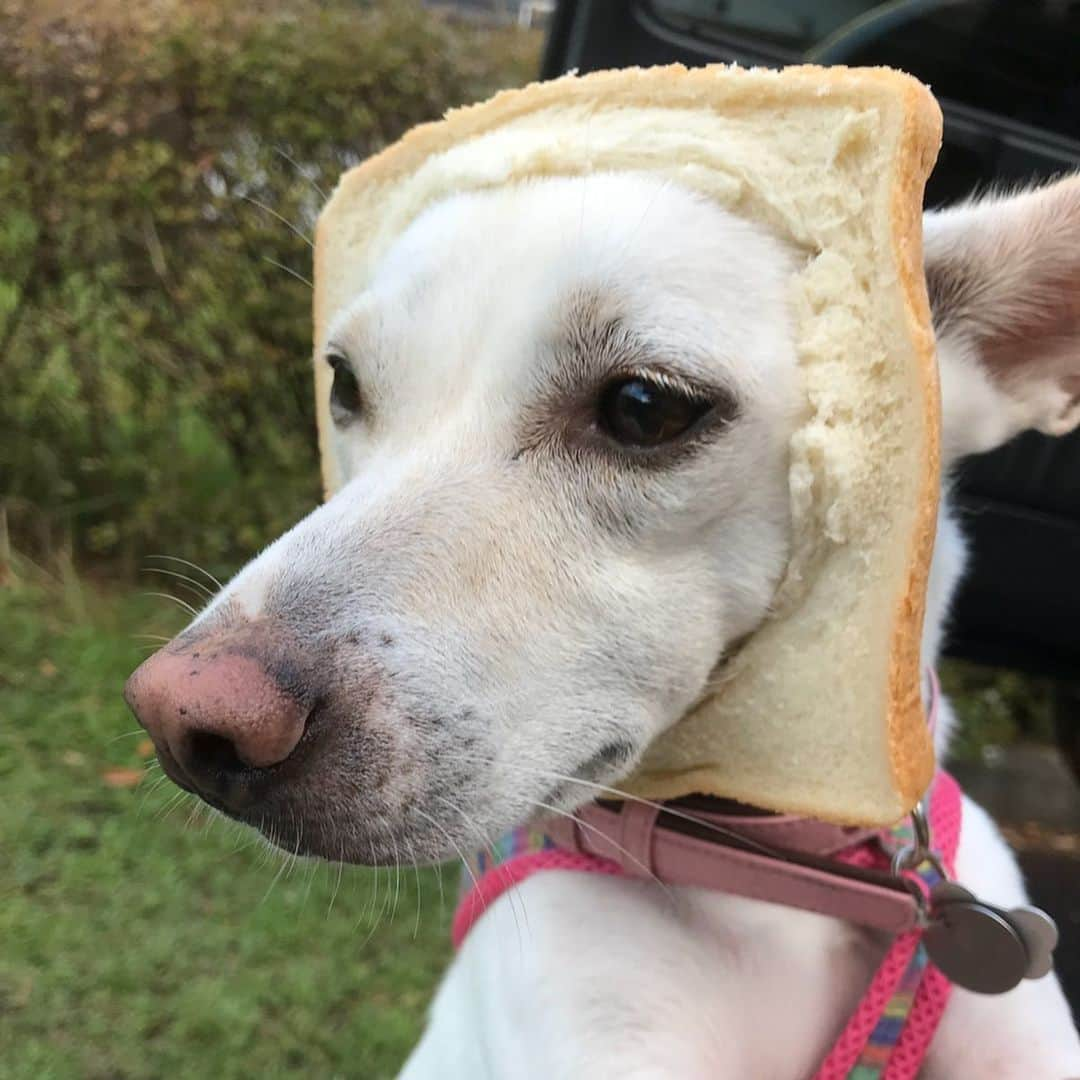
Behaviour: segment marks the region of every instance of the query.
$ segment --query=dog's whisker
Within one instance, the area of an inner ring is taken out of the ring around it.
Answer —
[[[274,151],[292,166],[299,176],[306,181],[325,202],[328,198],[326,193],[318,183],[310,176],[307,173],[299,163],[280,146],[274,146]]]
[[[190,829],[194,821],[197,821],[201,816],[204,803],[197,799],[195,799],[189,813],[184,825],[185,832]]]
[[[250,835],[248,831],[238,828],[233,836],[231,854],[235,855],[245,850],[257,841],[255,836]]]
[[[182,810],[185,805],[195,800],[195,796],[188,792],[182,791],[179,798],[174,801],[167,812],[166,817],[171,817],[175,811]]]
[[[200,608],[208,602],[212,597],[184,582],[178,581],[173,583],[173,587],[186,593],[191,603],[199,605]]]
[[[145,810],[147,802],[151,796],[158,792],[168,778],[163,772],[153,782],[143,794],[136,810],[136,822],[140,819]],[[148,771],[150,767],[148,764]]]
[[[170,593],[147,591],[140,594],[142,595],[163,598],[174,602],[195,617],[199,614],[198,610],[186,601]]]
[[[625,847],[609,837],[605,837],[609,843],[639,868],[664,891],[668,898],[674,904],[676,899],[669,886],[660,879],[648,866]],[[578,818],[572,813],[536,800],[531,800],[535,806],[575,822],[577,826],[585,828],[600,835],[604,835],[600,829],[593,825]]]
[[[295,812],[290,805],[289,811],[289,815],[293,833],[296,835],[296,842],[293,849],[285,851],[286,867],[285,878],[291,878],[298,857],[300,838],[297,827],[297,821]]]
[[[141,734],[145,734],[145,730],[141,728],[137,728],[117,735],[106,741],[104,745],[108,746],[121,740],[132,738]]]
[[[257,838],[262,849],[262,855],[257,865],[259,871],[266,867],[275,855],[277,850],[274,844],[272,827],[267,834],[265,826],[265,820],[260,818]]]
[[[257,830],[243,827],[238,827],[236,834],[235,845],[232,850],[231,854],[238,855],[263,842],[263,838]]]
[[[392,908],[394,895],[393,888],[393,869],[396,868],[396,858],[393,865],[386,865],[386,883],[385,894],[380,912],[380,917],[384,916],[388,922],[392,922]],[[386,831],[389,837],[390,828],[381,822],[381,827]]]
[[[388,917],[390,900],[392,892],[391,869],[389,865],[380,866],[380,869],[385,870],[385,884],[383,897],[374,914],[375,920],[375,924],[372,928],[372,932],[381,921],[384,917]],[[380,816],[378,824],[379,828],[385,831],[386,827]]]
[[[675,182],[668,177],[658,186],[651,196],[638,221],[626,235],[622,250],[623,255],[629,252],[630,246],[641,229],[653,208],[660,198]]]
[[[361,948],[367,944],[381,924],[383,917],[386,913],[390,890],[390,874],[389,867],[385,867],[387,871],[386,890],[387,900],[384,900],[383,906],[376,911],[375,902],[378,894],[380,866],[376,865],[375,882],[375,889],[372,899],[372,924],[367,934],[361,944]],[[385,823],[379,814],[376,823],[377,827],[385,829]],[[372,860],[375,864],[374,843],[371,842]]]
[[[187,559],[171,555],[155,554],[146,557],[149,559],[157,559],[170,561],[185,565],[193,569],[202,574],[212,582],[219,592],[224,586],[216,577],[203,567]]]
[[[400,899],[401,877],[401,870],[400,855],[397,840],[392,830],[390,836],[394,851],[394,867],[395,881],[393,905],[390,916],[390,922],[393,923],[396,917],[397,912]]]
[[[368,844],[370,855],[371,878],[374,882],[373,887],[368,889],[367,901],[360,917],[355,924],[354,929],[360,926],[363,921],[373,915],[374,909],[374,893],[378,886],[378,871],[373,840],[369,833]],[[341,843],[342,855],[344,852],[344,839]],[[362,880],[369,880],[366,874]]]
[[[380,868],[377,864],[375,852],[374,841],[369,838],[369,847],[371,854],[371,859],[374,870],[374,886],[369,895],[369,904],[365,906],[364,916],[372,918],[373,924],[377,922],[376,908],[379,886],[379,874]],[[374,927],[369,932],[369,937],[372,932]]]
[[[369,835],[368,842],[373,873],[373,886],[369,892],[368,902],[365,906],[362,918],[356,922],[358,927],[365,918],[372,923],[364,940],[365,944],[371,937],[379,923],[381,910],[378,906],[381,883],[381,867],[378,863],[373,836]],[[377,820],[376,824],[381,827],[381,823]]]
[[[188,584],[207,600],[212,599],[215,594],[208,586],[184,573],[166,568],[150,566],[144,568],[144,572],[166,575],[179,580]]]
[[[439,895],[440,915],[445,911],[445,900],[443,880],[443,868],[444,864],[441,862],[435,863],[436,881]]]
[[[279,866],[258,906],[262,906],[269,898],[274,888],[290,864],[288,853],[281,850],[277,840],[272,838],[273,849],[274,854],[278,856],[280,860]]]
[[[301,910],[306,911],[315,879],[319,870],[325,863],[321,860],[310,860],[309,863],[307,877],[303,899],[301,905]]]
[[[262,842],[262,838],[256,830],[243,830],[237,833],[237,841],[234,854],[242,854],[248,852],[253,848],[258,848]]]
[[[419,808],[414,806],[414,812],[418,814],[442,833],[452,846],[471,880],[473,887],[478,887],[479,882],[468,860],[457,843],[446,829],[435,819]]]
[[[414,811],[438,829],[447,839],[456,853],[470,879],[473,890],[478,890],[480,884],[470,863],[453,837],[437,820],[415,806]],[[508,903],[514,919],[519,951],[519,956],[523,955],[523,944],[520,924],[514,902],[514,894],[517,888],[510,888],[506,894]],[[436,796],[458,814],[465,816],[460,806],[441,796]],[[486,913],[488,906],[486,899],[481,898],[482,913]],[[485,839],[482,833],[478,837],[482,847],[485,846]],[[495,854],[489,839],[486,844],[487,849]],[[441,883],[440,878],[440,898],[442,902]],[[523,904],[522,910],[527,922]]]
[[[240,195],[241,199],[269,214],[287,227],[293,233],[307,244],[309,248],[314,248],[313,240],[298,227],[277,211],[272,208],[248,195]]]
[[[293,858],[293,862],[289,872],[291,874],[300,861],[300,849],[302,845],[303,839],[304,824],[302,815],[297,817],[296,822],[297,838]]]
[[[188,792],[178,789],[159,810],[156,816],[156,820],[161,821],[165,821],[176,807],[188,796]]]
[[[410,841],[405,841],[408,845],[409,853],[414,873],[416,889],[416,917],[414,926],[413,937],[414,942],[418,937],[421,921],[421,902],[422,886],[418,866],[416,860],[415,849]]]
[[[285,272],[308,287],[310,290],[314,288],[313,283],[310,279],[294,269],[264,254],[261,257],[264,261]]]
[[[459,804],[454,803],[442,796],[434,796],[457,813],[479,839],[481,847],[487,850],[494,860],[496,856],[495,847],[490,838],[480,829]],[[514,895],[517,890],[512,888],[507,891],[507,896],[517,929],[520,950],[521,947],[521,928],[516,908]],[[522,904],[522,916],[528,930],[528,920]]]
[[[734,839],[767,855],[775,855],[776,851],[770,847],[716,823],[680,810],[667,803],[662,803],[644,798],[618,788],[573,776],[517,763],[499,762],[499,767],[509,769],[562,783],[574,784],[622,800],[632,802],[654,809],[658,809],[671,816],[688,822],[719,835]],[[490,759],[476,758],[476,763],[494,765]]]
[[[531,934],[526,908],[517,883],[505,890],[505,894],[509,908],[514,920],[519,959],[523,957],[522,921],[524,921],[526,929]],[[484,834],[474,830],[474,834],[481,848],[487,849],[495,858],[495,849],[489,838]],[[521,912],[520,920],[518,913],[519,905]]]
[[[201,835],[207,835],[209,831],[220,823],[229,820],[220,814],[212,807],[204,806],[198,823]]]
[[[339,855],[337,861],[337,874],[336,879],[327,908],[326,916],[329,917],[333,910],[334,906],[342,881],[344,870],[344,839],[339,836]]]
[[[154,817],[156,821],[162,821],[168,811],[182,796],[182,791],[178,790],[173,790],[168,792],[164,802],[161,803],[156,809]]]

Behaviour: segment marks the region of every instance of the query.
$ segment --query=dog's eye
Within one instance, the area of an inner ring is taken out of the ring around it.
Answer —
[[[619,379],[608,385],[602,393],[598,405],[598,421],[601,429],[621,444],[638,448],[651,448],[676,439],[713,408],[711,401],[642,377]]]
[[[330,398],[331,410],[335,420],[340,424],[346,423],[357,415],[361,410],[363,402],[358,382],[345,357],[339,353],[329,353],[326,359],[333,370],[333,380]]]

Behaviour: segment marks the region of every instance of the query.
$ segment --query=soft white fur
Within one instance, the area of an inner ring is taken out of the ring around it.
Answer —
[[[459,197],[428,210],[393,249],[372,287],[330,328],[328,344],[348,355],[366,399],[366,414],[335,433],[351,478],[341,491],[243,571],[204,618],[275,617],[333,650],[333,664],[369,665],[378,693],[351,722],[381,735],[372,746],[392,766],[389,782],[321,807],[310,792],[301,806],[319,823],[321,850],[359,861],[386,861],[399,851],[444,859],[550,807],[563,812],[595,796],[597,788],[567,780],[613,742],[627,749],[613,764],[588,768],[590,783],[617,784],[652,738],[691,705],[725,648],[761,622],[783,569],[788,543],[786,448],[798,414],[798,381],[784,288],[795,257],[763,232],[671,186],[628,177],[594,176]],[[425,1035],[403,1070],[408,1080],[610,1077],[805,1080],[857,1002],[885,944],[873,935],[828,918],[713,893],[584,875],[546,874],[503,897],[477,924],[442,982]],[[644,470],[580,442],[569,416],[607,370],[649,370],[659,362],[670,375],[730,389],[742,406],[731,429],[674,463]],[[925,1077],[1061,1078],[1080,1075],[1080,1044],[1056,978],[1050,976],[994,998],[956,990],[929,1057]],[[980,363],[981,336],[939,312],[947,464],[1035,423],[1063,431],[1061,368],[1021,356],[1005,378]],[[958,875],[974,891],[1006,907],[1026,899],[1015,861],[985,813],[967,801]],[[962,255],[972,235],[994,230],[1021,247],[1032,222],[990,207],[927,220],[931,251]],[[922,655],[933,664],[964,555],[958,529],[942,512]],[[615,321],[615,341],[590,350],[588,329]],[[944,703],[938,752],[946,754],[951,713]],[[371,661],[379,634],[390,658]],[[1054,288],[1052,265],[1036,287]]]

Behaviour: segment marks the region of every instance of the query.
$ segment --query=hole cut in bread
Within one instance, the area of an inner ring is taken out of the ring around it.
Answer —
[[[390,245],[426,207],[449,196],[548,176],[576,176],[598,171],[646,174],[678,184],[768,228],[806,255],[791,284],[798,362],[807,404],[790,449],[792,556],[769,618],[718,670],[703,700],[654,743],[625,789],[656,800],[703,792],[755,805],[850,824],[891,824],[914,806],[932,778],[934,761],[921,698],[920,641],[937,510],[939,401],[934,344],[922,268],[921,223],[923,188],[941,142],[941,113],[929,91],[913,78],[891,70],[797,67],[776,71],[717,66],[689,70],[677,65],[571,76],[505,93],[412,131],[397,144],[345,174],[318,222],[315,256],[315,341],[320,352],[329,320],[365,288]],[[343,480],[329,438],[329,371],[315,363],[324,486],[331,494]]]

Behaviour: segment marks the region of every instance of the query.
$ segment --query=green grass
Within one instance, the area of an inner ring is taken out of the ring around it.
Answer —
[[[119,697],[123,680],[152,645],[135,634],[174,634],[188,616],[162,599],[79,584],[49,582],[27,569],[0,593],[0,1080],[79,1078],[381,1077],[394,1075],[418,1035],[432,988],[449,955],[448,924],[457,872],[448,873],[444,901],[434,873],[390,875],[311,862],[290,865],[241,828],[200,813],[151,767],[134,787],[112,786],[147,768],[147,744]],[[1034,714],[1025,728],[1045,727],[1038,698],[1024,680],[952,665],[942,673],[961,717],[960,746],[974,757],[984,741],[1012,741],[1022,705]]]
[[[146,650],[133,633],[172,634],[186,617],[165,609],[166,601],[70,584],[66,587],[21,581],[0,588],[0,1076],[7,1080],[59,1078],[393,1076],[417,1037],[433,986],[449,955],[448,923],[457,874],[448,873],[444,903],[432,871],[394,875],[333,866],[302,861],[291,867],[237,826],[191,813],[194,805],[167,782],[154,786],[154,768],[133,788],[110,786],[106,772],[146,768],[145,745],[120,698],[121,683]]]

